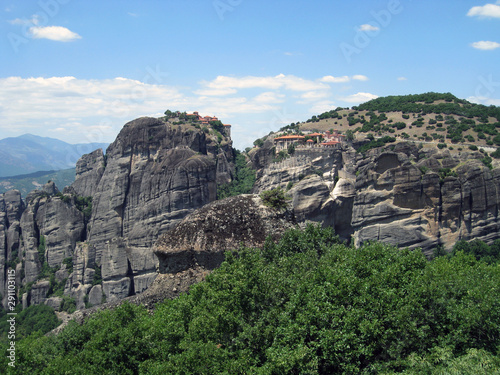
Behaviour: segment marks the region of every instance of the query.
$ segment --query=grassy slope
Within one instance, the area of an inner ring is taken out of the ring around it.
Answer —
[[[424,125],[419,128],[410,124],[417,119],[411,114],[409,119],[404,119],[401,111],[399,112],[392,112],[386,113],[388,120],[383,121],[382,124],[390,125],[389,121],[398,122],[405,122],[406,128],[399,130],[395,128],[395,133],[383,132],[380,134],[374,133],[375,136],[382,135],[380,136],[389,135],[399,137],[405,132],[410,135],[410,140],[418,141],[420,136],[421,138],[424,132],[428,134],[437,133],[435,129],[427,131],[426,127],[429,126],[429,120],[435,118],[436,114],[431,114],[423,115]],[[337,130],[343,133],[349,129],[354,130],[362,125],[358,123],[349,127],[347,116],[340,119],[332,119],[320,120],[319,122],[301,123],[301,131],[324,131],[332,129]],[[475,142],[464,142],[464,145],[474,144],[478,146],[489,147],[495,147],[486,145],[486,139],[482,140],[477,138],[477,134],[474,130],[470,129],[462,134],[465,136],[470,135],[475,138]],[[365,116],[370,111],[357,111],[351,109],[339,111],[340,115],[358,112],[357,117]],[[488,123],[491,124],[496,123],[496,119],[490,117]],[[458,121],[461,116],[451,115]],[[358,133],[356,137],[362,137],[365,133]],[[445,143],[451,144],[450,139],[445,139]],[[442,121],[445,129],[449,126]],[[378,116],[381,113],[377,111],[375,112]],[[446,132],[441,132],[441,134],[446,135]]]
[[[434,113],[427,114],[413,113],[405,113],[393,110],[385,112],[377,109],[378,102],[372,101],[359,105],[360,109],[354,107],[351,109],[344,109],[337,111],[338,115],[342,118],[330,118],[314,121],[300,122],[300,131],[324,131],[333,129],[344,133],[348,130],[354,131],[362,127],[363,124],[359,122],[353,125],[349,125],[349,116],[353,116],[356,118],[365,118],[368,122],[371,118],[368,116],[369,110],[360,110],[364,107],[369,107],[378,116],[383,113],[387,116],[387,120],[381,121],[380,125],[390,127],[397,122],[401,122],[405,123],[406,127],[402,129],[391,128],[395,132],[389,132],[385,130],[364,132],[358,131],[355,134],[358,139],[364,137],[370,133],[377,137],[389,135],[401,140],[404,132],[410,136],[406,139],[421,142],[426,141],[426,133],[428,142],[435,143],[444,143],[455,148],[460,147],[466,147],[470,145],[475,145],[479,147],[483,147],[490,151],[496,148],[496,144],[487,144],[487,140],[493,141],[495,134],[485,134],[485,139],[478,139],[478,132],[473,127],[461,133],[464,138],[464,142],[459,142],[454,145],[450,139],[446,138],[449,125],[445,123],[448,115],[459,123],[464,119],[475,121],[476,126],[484,123],[485,125],[498,124],[498,119],[491,116],[487,116],[487,122],[481,122],[480,116],[467,117],[455,114],[448,114],[442,113],[444,120],[437,120],[437,122],[442,124],[445,131],[436,131],[437,124],[429,124],[429,120],[435,120],[438,114]],[[443,104],[450,104],[450,102],[443,99],[436,99],[431,102],[413,101],[416,104],[421,104],[425,106]],[[475,105],[462,100],[456,99],[456,102],[451,102],[463,108],[464,106],[473,107],[479,109],[488,107]],[[423,125],[419,127],[411,124],[419,118],[422,119]],[[444,136],[444,141],[432,137],[432,133]],[[408,98],[403,96],[395,97],[398,100]],[[434,94],[438,97],[447,95],[449,94]],[[473,141],[470,140],[469,136],[474,137]],[[410,116],[406,119],[402,115]],[[406,101],[411,101],[411,99],[406,99]],[[379,98],[383,100],[386,98]]]

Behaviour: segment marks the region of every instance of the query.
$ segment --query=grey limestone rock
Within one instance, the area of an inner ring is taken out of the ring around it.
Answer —
[[[73,205],[65,202],[56,196],[48,199],[45,203],[39,206],[35,218],[36,224],[38,228],[39,235],[45,237],[46,249],[45,258],[50,267],[55,267],[60,265],[65,258],[71,258],[77,242],[83,240],[85,236],[83,214]]]
[[[32,287],[28,294],[29,305],[35,305],[45,303],[47,294],[49,290],[50,284],[50,282],[46,280],[40,280],[35,283]]]
[[[105,169],[105,158],[102,149],[98,149],[88,154],[83,155],[78,161],[76,165],[75,180],[71,186],[78,195],[85,197],[94,195]]]
[[[435,246],[442,245],[448,252],[459,239],[480,239],[490,244],[497,236],[500,226],[498,215],[500,180],[500,169],[490,170],[472,155],[465,163],[445,152],[434,151],[426,154],[426,158],[413,164],[399,154],[396,161],[393,153],[382,153],[370,158],[366,164],[360,165],[359,174],[356,180],[357,193],[354,200],[352,219],[355,240],[357,245],[369,240],[379,240],[403,247],[420,248],[430,257]],[[446,177],[439,176],[445,168],[455,168],[455,172]]]
[[[89,298],[88,296],[89,304],[92,306],[100,305],[101,304],[103,299],[103,295],[102,286],[100,285],[96,285],[94,286],[93,286],[89,293]]]
[[[242,245],[250,247],[262,246],[265,240],[269,235],[274,241],[278,240],[286,229],[293,227],[294,221],[289,212],[279,212],[263,205],[262,201],[257,195],[240,195],[211,203],[187,216],[180,224],[159,238],[153,249],[159,260],[160,273],[166,273],[175,274],[192,268],[201,267],[210,271],[223,261],[225,251],[236,249]]]
[[[288,192],[298,222],[315,221],[332,226],[340,237],[346,239],[352,236],[357,246],[368,240],[379,240],[399,246],[414,248],[421,247],[429,257],[435,245],[443,245],[448,252],[459,239],[480,239],[489,243],[498,238],[500,223],[498,219],[498,208],[500,201],[500,168],[490,170],[479,160],[485,156],[479,152],[463,152],[457,155],[437,148],[420,148],[409,142],[401,142],[392,145],[370,150],[364,155],[357,153],[349,147],[332,154],[325,153],[318,155],[314,152],[300,151],[281,162],[273,163],[267,159],[267,164],[253,163],[260,167],[254,192],[258,193],[278,187],[284,188],[293,185]],[[452,171],[449,176],[442,176],[445,170]]]
[[[211,154],[216,150],[203,132],[173,126],[152,118],[141,118],[126,124],[115,141],[108,147],[106,167],[94,194],[92,215],[89,225],[89,241],[96,249],[96,264],[102,264],[104,293],[111,298],[116,294],[122,296],[127,293],[142,292],[156,277],[157,261],[150,249],[158,237],[172,227],[193,210],[216,199],[216,179],[227,180],[231,175],[232,153],[226,152],[223,147],[218,155]]]
[[[15,221],[19,221],[23,212],[25,207],[19,191],[17,190],[9,190],[3,194],[3,202],[0,206],[2,205],[5,207],[3,211],[7,213],[7,219],[10,224]]]
[[[61,310],[63,303],[63,298],[59,297],[49,297],[51,298],[47,298],[44,303],[47,305],[51,307],[56,311],[61,311]]]

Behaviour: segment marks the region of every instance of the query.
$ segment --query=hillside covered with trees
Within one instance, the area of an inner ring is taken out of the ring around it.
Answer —
[[[96,314],[81,326],[73,322],[58,336],[36,333],[17,343],[17,366],[9,369],[4,355],[0,366],[12,374],[261,374],[331,374],[378,373],[431,374],[435,373],[490,374],[500,371],[499,347],[500,343],[500,269],[498,265],[499,240],[492,246],[461,243],[451,256],[440,256],[437,248],[435,259],[429,261],[418,251],[401,250],[378,243],[368,243],[357,249],[341,243],[331,230],[309,225],[305,230],[289,230],[278,244],[269,242],[260,249],[243,248],[227,255],[226,261],[203,282],[192,287],[190,293],[161,303],[151,315],[144,307],[128,304]]]
[[[358,137],[365,137],[372,138],[389,136],[396,139],[420,142],[440,143],[451,150],[472,146],[481,147],[500,147],[500,107],[476,104],[460,99],[449,93],[435,93],[431,92],[424,94],[380,97],[351,108],[337,108],[312,117],[304,122],[293,123],[280,129],[280,133],[297,133],[311,131],[317,131],[336,130],[353,138]]]

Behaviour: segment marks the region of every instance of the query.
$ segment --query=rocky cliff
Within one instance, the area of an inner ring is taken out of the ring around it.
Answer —
[[[177,125],[154,118],[140,118],[125,125],[113,143],[109,146],[105,156],[100,149],[84,156],[78,161],[74,185],[60,193],[53,183],[46,184],[42,190],[30,193],[23,202],[19,192],[11,191],[0,196],[0,264],[15,267],[24,305],[47,303],[60,310],[66,304],[75,304],[77,308],[120,299],[144,291],[155,279],[158,262],[150,249],[154,241],[190,213],[216,199],[216,182],[230,182],[234,169],[231,139],[224,137],[220,138],[189,124]],[[5,266],[0,277],[0,289],[5,297]]]
[[[256,193],[278,187],[288,190],[297,222],[314,221],[333,226],[338,234],[345,239],[352,238],[357,246],[368,240],[378,240],[403,247],[420,248],[430,257],[435,247],[439,245],[450,251],[456,241],[463,239],[479,239],[489,243],[499,237],[498,207],[500,202],[500,168],[490,170],[482,161],[483,153],[464,151],[452,154],[448,150],[440,151],[434,147],[419,148],[414,143],[401,143],[371,150],[365,155],[356,152],[350,147],[334,151],[301,151],[278,163],[269,162],[258,171],[258,179],[254,189]]]
[[[187,290],[190,285],[197,281],[222,263],[226,251],[238,249],[242,246],[251,247],[261,247],[268,238],[276,242],[286,230],[293,227],[296,223],[292,213],[287,210],[277,210],[267,207],[258,195],[241,195],[210,203],[188,215],[175,227],[160,237],[153,247],[154,254],[158,257],[160,277],[157,282],[163,284],[163,289],[177,293]],[[177,284],[172,284],[173,280],[178,280]]]
[[[119,300],[143,292],[150,286],[159,290],[166,286],[172,296],[200,280],[223,260],[223,251],[236,248],[242,243],[248,246],[260,246],[269,234],[276,240],[287,227],[311,221],[334,227],[339,237],[359,245],[372,239],[412,248],[421,247],[429,256],[438,244],[448,251],[458,239],[480,239],[490,243],[499,237],[500,169],[486,167],[481,152],[439,150],[434,147],[418,147],[412,143],[402,142],[373,149],[362,155],[346,144],[342,149],[296,149],[294,155],[275,163],[271,139],[250,152],[250,160],[257,172],[253,195],[246,195],[215,202],[217,185],[231,181],[234,174],[234,156],[230,138],[187,124],[179,125],[152,118],[140,118],[125,125],[105,154],[100,150],[83,156],[78,163],[75,183],[61,193],[52,182],[29,194],[24,201],[17,190],[0,195],[0,273],[0,287],[5,305],[6,270],[10,267],[16,269],[16,279],[23,305],[46,303],[57,309],[79,308]],[[289,196],[290,211],[280,213],[263,206],[259,193],[279,187]]]
[[[359,165],[359,172],[355,187],[358,192],[354,200],[352,223],[356,244],[372,239],[412,248],[420,247],[430,256],[433,248],[441,244],[448,252],[459,239],[478,239],[490,243],[497,239],[500,228],[498,217],[500,182],[500,169],[496,168],[491,170],[482,163],[483,154],[476,152],[466,152],[456,156],[450,155],[449,151],[440,152],[432,149],[415,157],[413,153],[385,152],[371,157]]]
[[[354,186],[356,178],[355,174],[357,161],[361,157],[352,149],[337,150],[327,149],[317,149],[315,150],[296,150],[293,156],[279,162],[272,162],[270,158],[266,158],[267,164],[262,166],[259,161],[253,161],[257,156],[261,161],[263,152],[257,152],[251,153],[252,160],[257,168],[261,166],[257,171],[257,179],[253,192],[258,195],[263,191],[280,187],[286,191],[291,200],[294,214],[298,222],[312,221],[320,223],[324,226],[332,226],[341,237],[348,240],[353,233],[351,224],[352,206],[355,194]]]

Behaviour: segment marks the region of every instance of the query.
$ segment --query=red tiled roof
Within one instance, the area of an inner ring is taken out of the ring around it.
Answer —
[[[334,145],[340,143],[337,141],[330,141],[326,142],[322,142],[321,145]]]
[[[223,124],[223,126],[230,127],[232,126],[229,124]]]
[[[310,134],[307,134],[307,136],[323,136],[323,134],[319,133],[314,133]]]
[[[312,143],[315,142],[311,139],[307,140],[308,143]]]

